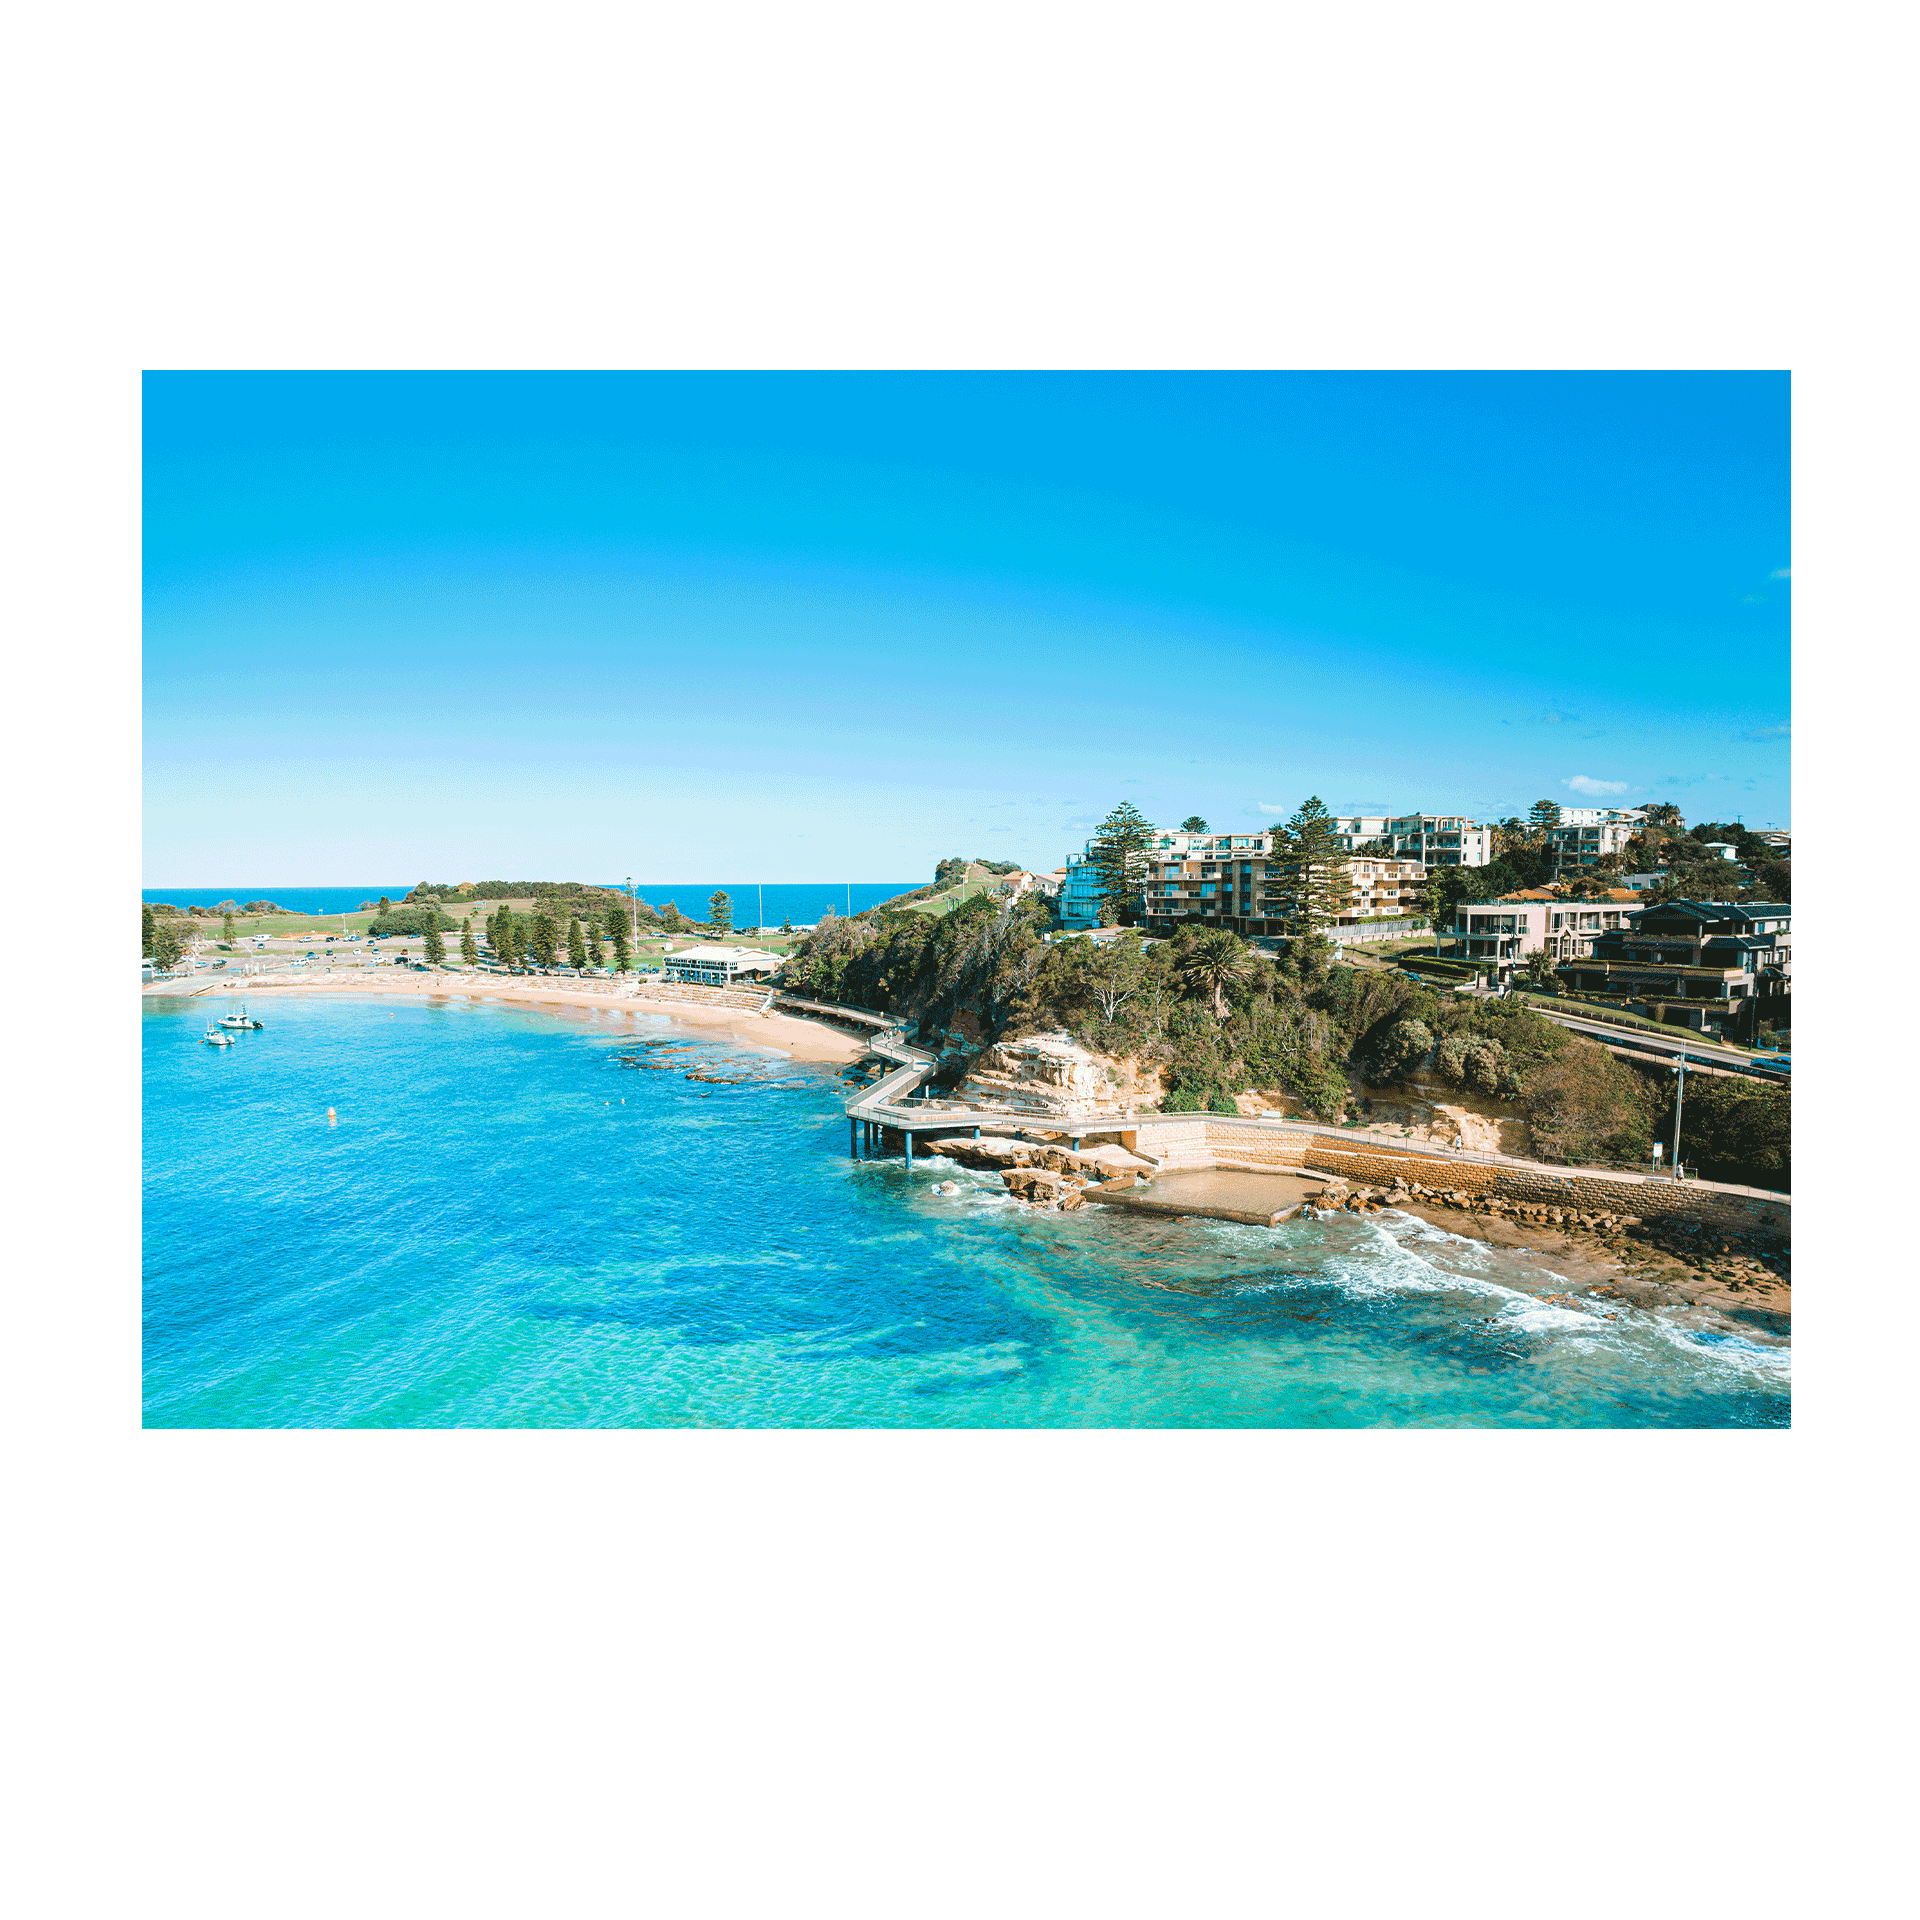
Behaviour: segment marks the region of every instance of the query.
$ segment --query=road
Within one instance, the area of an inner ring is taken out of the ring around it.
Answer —
[[[1691,1062],[1700,1061],[1713,1067],[1784,1085],[1788,1076],[1753,1066],[1753,1055],[1691,1035],[1669,1037],[1639,1028],[1584,1019],[1543,1006],[1537,1001],[1527,1001],[1528,1008],[1575,1032],[1630,1050],[1672,1057],[1683,1055]]]

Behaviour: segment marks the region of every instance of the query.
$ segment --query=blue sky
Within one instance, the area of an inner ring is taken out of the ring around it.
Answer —
[[[148,884],[354,883],[364,877],[912,878],[952,851],[1054,866],[1122,796],[1164,823],[1198,811],[1219,828],[1253,828],[1317,792],[1333,809],[1522,812],[1532,800],[1675,799],[1687,817],[1788,825],[1789,391],[1785,374],[1504,375],[357,375],[149,374],[145,382],[145,876]]]

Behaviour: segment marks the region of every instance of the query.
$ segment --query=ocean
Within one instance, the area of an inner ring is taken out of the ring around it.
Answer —
[[[824,913],[859,912],[931,881],[923,879],[892,882],[742,883],[636,883],[634,893],[657,908],[672,900],[689,919],[706,920],[710,896],[718,889],[729,894],[735,926],[757,925],[762,897],[769,926],[812,924]],[[143,888],[143,903],[211,907],[229,899],[241,903],[264,898],[290,910],[328,914],[350,913],[383,895],[399,902],[416,881],[349,887],[256,886],[212,888]],[[624,887],[624,881],[596,883]]]
[[[1397,1213],[1258,1228],[1107,1213],[1035,1214],[1006,1198],[996,1177],[932,1162],[850,1158],[838,1071],[688,1032],[679,1066],[722,1065],[751,1084],[707,1087],[674,1073],[623,1071],[616,1053],[676,1032],[664,1018],[512,1007],[502,1002],[314,995],[255,1001],[264,1029],[220,1050],[199,1041],[227,995],[144,1000],[143,1404],[148,1427],[545,1426],[1786,1426],[1790,1399],[1787,1349],[1597,1302],[1590,1311],[1544,1300],[1558,1286],[1543,1256],[1490,1249]]]

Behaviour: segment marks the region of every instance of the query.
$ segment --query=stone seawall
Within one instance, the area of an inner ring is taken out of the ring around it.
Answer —
[[[1282,1133],[1197,1116],[1142,1123],[1128,1141],[1169,1171],[1208,1167],[1309,1171],[1341,1176],[1354,1183],[1387,1188],[1396,1179],[1470,1197],[1487,1195],[1519,1203],[1652,1219],[1675,1216],[1790,1233],[1791,1203],[1789,1196],[1762,1196],[1705,1185],[1595,1170],[1473,1162],[1402,1149],[1377,1139],[1344,1143],[1311,1133]]]

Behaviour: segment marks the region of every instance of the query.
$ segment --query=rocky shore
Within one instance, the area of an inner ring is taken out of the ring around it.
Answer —
[[[1687,1306],[1710,1310],[1738,1323],[1785,1335],[1791,1313],[1791,1244],[1779,1235],[1663,1216],[1580,1212],[1398,1181],[1388,1188],[1332,1183],[1320,1201],[1323,1207],[1365,1212],[1396,1208],[1467,1238],[1478,1238],[1493,1246],[1530,1248],[1552,1257],[1568,1278],[1595,1294],[1640,1306]]]
[[[1076,1151],[1048,1143],[986,1135],[977,1141],[945,1138],[920,1144],[924,1155],[945,1157],[973,1170],[999,1171],[1007,1191],[1027,1204],[1069,1212],[1085,1204],[1090,1189],[1119,1191],[1131,1188],[1151,1163],[1114,1144]]]
[[[1785,1337],[1791,1325],[1791,1244],[1779,1235],[1661,1216],[1579,1211],[1398,1181],[1389,1186],[1370,1186],[1327,1175],[1298,1209],[1304,1215],[1404,1211],[1466,1239],[1539,1253],[1571,1288],[1638,1307],[1697,1309],[1741,1328]],[[950,1139],[916,1142],[919,1155],[945,1157],[973,1170],[998,1172],[1008,1193],[1025,1204],[1049,1211],[1072,1211],[1106,1196],[1155,1185],[1153,1164],[1114,1144],[1076,1150],[1042,1140],[987,1135],[976,1141]],[[1192,1209],[1196,1214],[1252,1218],[1252,1214],[1216,1204]],[[1262,1176],[1226,1174],[1218,1178],[1258,1183]]]

